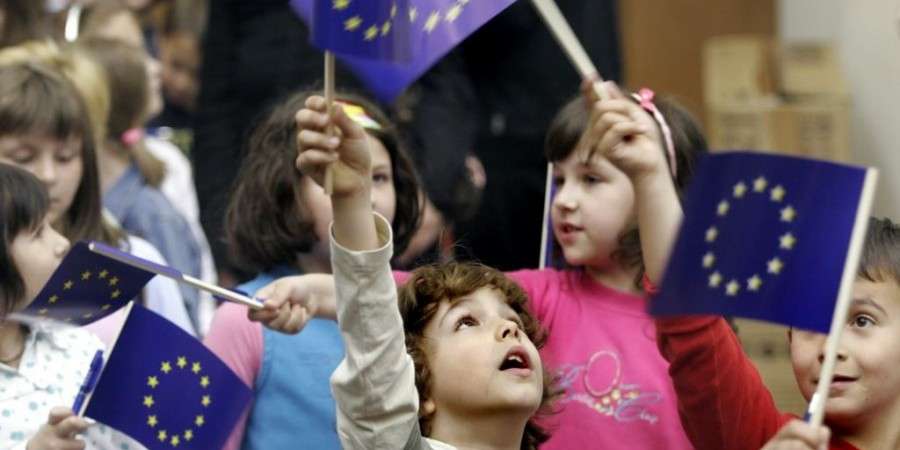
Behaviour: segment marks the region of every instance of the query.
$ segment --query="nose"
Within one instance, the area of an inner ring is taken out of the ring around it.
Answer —
[[[818,362],[823,363],[824,361],[826,352],[827,352],[828,343],[828,339],[826,335],[819,335],[819,343]],[[836,356],[836,360],[839,362],[846,360],[848,356],[847,351],[843,343],[844,339],[842,338],[838,343]]]
[[[520,330],[517,323],[513,321],[503,319],[497,329],[496,336],[495,336],[498,341],[502,341],[508,339],[512,339],[519,340]]]
[[[56,169],[55,164],[51,157],[45,156],[40,158],[34,168],[34,175],[43,183],[48,186],[53,185],[56,180]]]
[[[572,192],[572,188],[564,184],[558,188],[553,200],[552,205],[559,210],[571,211],[577,208],[577,204],[574,193]]]
[[[61,258],[69,251],[70,247],[70,242],[65,236],[59,235],[56,243],[54,247],[56,255]]]

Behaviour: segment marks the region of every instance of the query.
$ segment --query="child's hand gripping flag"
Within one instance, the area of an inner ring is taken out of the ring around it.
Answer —
[[[352,70],[379,100],[389,103],[454,47],[492,18],[512,4],[514,0],[473,1],[467,0],[291,0],[291,5],[313,30],[313,44],[322,49],[335,52],[339,60]]]
[[[31,304],[16,315],[26,318],[46,318],[76,325],[83,325],[100,319],[114,312],[136,297],[155,274],[123,263],[91,251],[88,243],[78,242],[70,250],[39,294]]]
[[[251,398],[251,391],[227,366],[200,342],[162,317],[138,305],[134,305],[84,407],[76,406],[85,415],[124,433],[151,449],[220,449]]]
[[[856,229],[864,233],[869,204],[861,203],[869,169],[793,157],[747,152],[710,154],[702,163],[685,200],[685,218],[657,296],[650,307],[653,315],[690,314],[715,314],[753,318],[828,333],[839,292],[847,270],[854,276],[857,263],[849,261],[851,237]]]

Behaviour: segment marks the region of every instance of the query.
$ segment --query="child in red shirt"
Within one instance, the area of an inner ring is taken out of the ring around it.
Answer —
[[[839,347],[835,375],[825,405],[825,424],[831,431],[813,428],[777,410],[772,398],[730,327],[722,318],[705,316],[657,319],[658,347],[670,364],[669,371],[678,394],[679,413],[686,432],[698,450],[709,449],[778,449],[827,448],[840,450],[863,449],[900,449],[900,227],[886,219],[872,219],[869,224],[865,246],[856,280],[846,326]],[[815,391],[824,355],[826,335],[793,329],[788,335],[793,369],[801,392],[808,401]]]

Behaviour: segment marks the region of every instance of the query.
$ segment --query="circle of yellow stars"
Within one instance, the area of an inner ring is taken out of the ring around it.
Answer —
[[[156,431],[156,438],[162,443],[177,447],[183,442],[188,443],[195,437],[195,432],[205,425],[205,414],[195,414],[192,424],[181,432],[163,428],[160,417],[153,412],[156,402],[153,393],[167,377],[175,371],[187,371],[195,375],[198,383],[203,389],[207,389],[211,382],[209,376],[203,374],[201,362],[189,362],[187,356],[178,356],[173,363],[167,360],[161,362],[158,373],[147,377],[146,385],[149,389],[148,394],[143,396],[142,405],[148,409],[148,413],[146,422],[147,426]],[[198,404],[202,407],[201,412],[212,404],[211,395],[205,394],[200,397]]]
[[[112,302],[118,300],[123,300],[122,291],[118,288],[119,278],[105,269],[97,271],[86,270],[80,273],[80,277],[69,279],[62,283],[62,290],[61,294],[53,294],[47,300],[47,306],[54,305],[61,301],[66,300],[60,296],[64,295],[67,291],[71,291],[77,282],[85,283],[102,281],[109,289],[109,301],[101,306],[99,312],[104,312],[108,310],[113,306]],[[81,319],[90,319],[99,314],[95,311],[81,314]],[[42,308],[38,310],[38,314],[45,317],[50,312],[49,308]],[[67,317],[62,320],[68,323],[72,323],[76,317]]]
[[[445,9],[434,8],[430,11],[420,12],[417,6],[409,6],[405,14],[412,26],[421,26],[422,31],[429,34],[433,32],[442,21],[449,23],[455,22],[463,12],[465,7],[472,0],[458,0]],[[386,37],[391,31],[394,23],[400,13],[398,6],[394,3],[391,8],[389,17],[382,22],[377,20],[367,22],[364,18],[357,14],[351,16],[343,20],[343,27],[345,31],[352,33],[361,33],[362,39],[368,42],[374,41],[380,37]],[[332,0],[332,9],[338,13],[347,11],[354,1],[365,1],[363,0]]]
[[[769,201],[784,206],[779,209],[779,221],[790,224],[796,219],[798,213],[795,208],[785,201],[787,193],[783,185],[770,186],[769,180],[762,176],[758,176],[749,185],[743,181],[739,181],[734,185],[730,196],[720,201],[716,207],[716,214],[718,218],[726,218],[730,211],[733,204],[749,195],[763,195],[768,196]],[[701,261],[702,267],[710,272],[707,281],[708,288],[716,290],[724,286],[725,294],[732,297],[736,296],[744,289],[749,292],[758,292],[762,287],[764,280],[757,272],[744,280],[733,277],[727,277],[715,268],[717,259],[715,252],[708,248]],[[797,239],[792,232],[788,231],[778,237],[778,249],[788,251],[792,250],[797,243]],[[765,273],[770,276],[777,276],[783,269],[784,263],[777,255],[767,261]],[[713,225],[706,230],[704,239],[708,247],[712,246],[719,237],[719,228]]]

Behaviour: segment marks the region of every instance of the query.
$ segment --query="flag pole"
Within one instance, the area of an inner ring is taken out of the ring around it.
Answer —
[[[335,60],[333,52],[326,50],[324,54],[324,95],[327,106],[327,114],[329,118],[333,116],[333,105],[335,94]],[[324,178],[324,188],[326,195],[331,195],[333,191],[333,164],[329,164],[326,168]],[[333,125],[329,124],[325,133],[329,136],[334,136],[334,129]]]
[[[541,236],[541,240],[540,259],[538,267],[540,269],[544,269],[547,265],[549,230],[548,221],[550,214],[550,210],[552,198],[552,176],[553,167],[552,163],[548,163],[547,168],[547,172],[545,186],[545,194],[543,212],[543,222]]]
[[[821,426],[824,418],[825,406],[833,378],[837,355],[838,347],[845,324],[852,297],[852,286],[856,276],[866,232],[878,175],[877,169],[869,168],[866,174],[858,208],[857,207],[855,222],[849,245],[847,258],[838,293],[838,297],[827,340],[824,361],[819,376],[819,380],[816,391],[810,402],[806,416],[812,426],[817,427]]]
[[[133,256],[125,257],[92,242],[87,245],[89,250],[130,266],[159,275],[161,275],[210,293],[225,300],[245,305],[253,309],[260,309],[264,306],[261,301],[201,280],[185,274],[166,266],[160,266]]]
[[[570,61],[573,65],[583,80],[589,80],[594,94],[601,100],[607,100],[608,96],[602,85],[603,80],[596,67],[592,62],[563,15],[553,0],[531,0],[533,4]],[[545,192],[539,268],[546,268],[547,244],[550,233],[548,227],[550,210],[552,199],[552,163],[548,164]]]
[[[584,80],[591,80],[592,88],[598,99],[603,100],[609,99],[601,84],[603,80],[599,73],[556,4],[553,0],[532,0],[533,4],[573,65]]]

